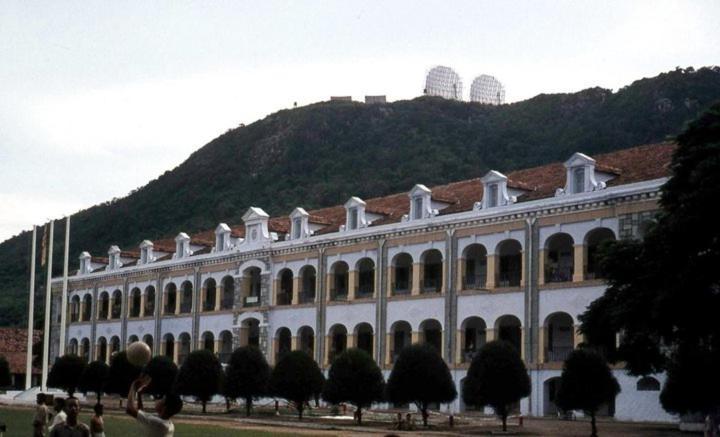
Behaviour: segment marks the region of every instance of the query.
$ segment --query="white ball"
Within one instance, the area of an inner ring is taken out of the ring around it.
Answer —
[[[127,348],[126,352],[128,361],[133,365],[141,367],[145,365],[150,361],[151,357],[151,349],[145,342],[137,341],[130,344]]]

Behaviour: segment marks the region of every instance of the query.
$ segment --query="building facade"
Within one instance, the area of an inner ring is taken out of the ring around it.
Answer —
[[[214,230],[191,236],[181,232],[174,240],[144,241],[137,250],[127,252],[111,246],[107,258],[94,258],[84,251],[80,258],[80,270],[69,279],[66,350],[91,360],[104,359],[140,339],[151,345],[154,354],[164,354],[181,363],[190,351],[200,348],[212,349],[224,363],[235,347],[254,343],[263,350],[272,365],[289,350],[305,350],[326,370],[336,355],[349,346],[368,350],[388,375],[401,348],[420,341],[435,346],[449,365],[459,391],[471,360],[483,344],[496,338],[508,341],[518,348],[532,378],[532,394],[517,406],[524,415],[557,415],[554,397],[564,358],[584,340],[578,332],[578,316],[606,290],[597,257],[598,247],[608,239],[641,238],[644,227],[657,211],[660,186],[667,180],[674,144],[656,144],[590,157],[577,152],[565,162],[504,174],[492,170],[483,177],[436,187],[417,185],[408,192],[365,201],[353,196],[344,205],[310,211],[298,207],[285,217],[270,217],[260,208],[250,207],[239,226],[220,225]],[[660,406],[659,391],[665,375],[635,378],[619,367],[613,370],[623,390],[606,412],[624,420],[674,421]],[[59,321],[61,282],[54,280],[54,321]],[[446,408],[455,412],[467,411],[460,398]],[[58,355],[58,329],[53,329],[52,350]],[[616,333],[608,332],[607,348],[616,347]]]

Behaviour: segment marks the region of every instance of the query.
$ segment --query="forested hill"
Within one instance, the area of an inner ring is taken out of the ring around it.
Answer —
[[[95,255],[104,255],[111,244],[134,250],[142,239],[155,239],[215,227],[219,222],[238,223],[247,206],[260,206],[273,215],[287,215],[296,205],[308,208],[340,204],[351,195],[369,197],[407,190],[417,183],[432,185],[483,175],[490,168],[506,171],[565,159],[576,151],[594,154],[662,140],[679,132],[684,124],[720,98],[720,68],[678,69],[652,78],[639,80],[615,92],[597,87],[570,94],[542,94],[525,101],[497,107],[425,97],[374,106],[352,102],[324,102],[290,110],[280,111],[252,124],[229,130],[192,154],[184,163],[124,198],[83,210],[73,217],[71,254],[74,264],[81,250],[88,250]],[[0,326],[18,324],[24,319],[28,278],[30,235],[27,231],[0,244]],[[62,231],[56,232],[56,272],[60,272]]]

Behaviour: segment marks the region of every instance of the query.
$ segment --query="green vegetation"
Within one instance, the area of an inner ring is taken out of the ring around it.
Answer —
[[[66,354],[56,359],[48,375],[47,384],[48,387],[61,389],[66,391],[71,398],[80,385],[82,376],[87,365],[83,359],[76,355],[70,354]]]
[[[324,385],[324,377],[317,363],[303,351],[292,351],[283,357],[272,370],[270,381],[270,390],[273,395],[291,402],[298,412],[298,417],[300,421],[307,403],[314,397],[319,397]]]
[[[6,358],[2,355],[0,355],[0,388],[7,387],[11,385],[12,381],[9,364]]]
[[[245,401],[246,415],[250,416],[253,400],[268,393],[270,376],[271,369],[262,352],[256,346],[246,346],[235,349],[232,354],[225,370],[225,375],[223,387],[223,393],[226,398],[231,399],[241,398]]]
[[[206,413],[206,404],[212,397],[220,392],[223,375],[222,367],[218,359],[212,351],[206,349],[194,350],[189,354],[181,366],[177,376],[176,389],[177,394],[188,396],[193,396],[202,403],[202,412]]]
[[[720,68],[705,68],[670,71],[653,78],[639,80],[615,93],[598,87],[571,94],[543,94],[515,104],[491,106],[426,97],[371,106],[354,102],[325,102],[275,113],[262,120],[228,131],[191,155],[184,163],[127,196],[78,212],[73,218],[71,253],[74,266],[82,249],[103,257],[112,243],[126,249],[135,249],[141,241],[214,228],[219,222],[238,223],[248,206],[257,205],[274,215],[286,215],[298,204],[306,209],[343,203],[351,194],[367,198],[407,190],[418,182],[431,185],[480,176],[491,168],[507,171],[565,159],[576,150],[594,154],[666,139],[720,98]],[[30,232],[25,232],[0,244],[0,326],[21,324],[26,316],[30,244]],[[63,231],[56,232],[55,272],[61,272]],[[36,308],[43,308],[38,298]]]
[[[78,388],[86,397],[88,393],[93,393],[96,395],[97,403],[100,404],[101,402],[102,395],[105,389],[109,375],[109,366],[103,361],[98,360],[90,363],[85,367],[80,379]]]

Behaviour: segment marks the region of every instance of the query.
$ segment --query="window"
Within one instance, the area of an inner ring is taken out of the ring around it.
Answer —
[[[650,376],[646,376],[638,380],[636,387],[637,391],[660,391],[660,384],[658,380]]]
[[[423,217],[423,198],[418,196],[413,199],[413,219],[422,219]]]
[[[293,239],[298,239],[301,237],[301,233],[302,219],[299,217],[297,217],[293,219]]]
[[[355,207],[349,210],[350,217],[349,226],[350,229],[357,229],[358,227],[358,209]]]
[[[219,251],[223,251],[225,247],[225,235],[221,233],[219,235],[218,233],[217,248],[215,248]]]
[[[581,193],[585,191],[585,167],[579,167],[573,170],[573,193]]]
[[[496,184],[492,184],[488,186],[489,194],[488,192],[489,196],[488,206],[491,207],[496,207],[498,204],[498,185]]]

